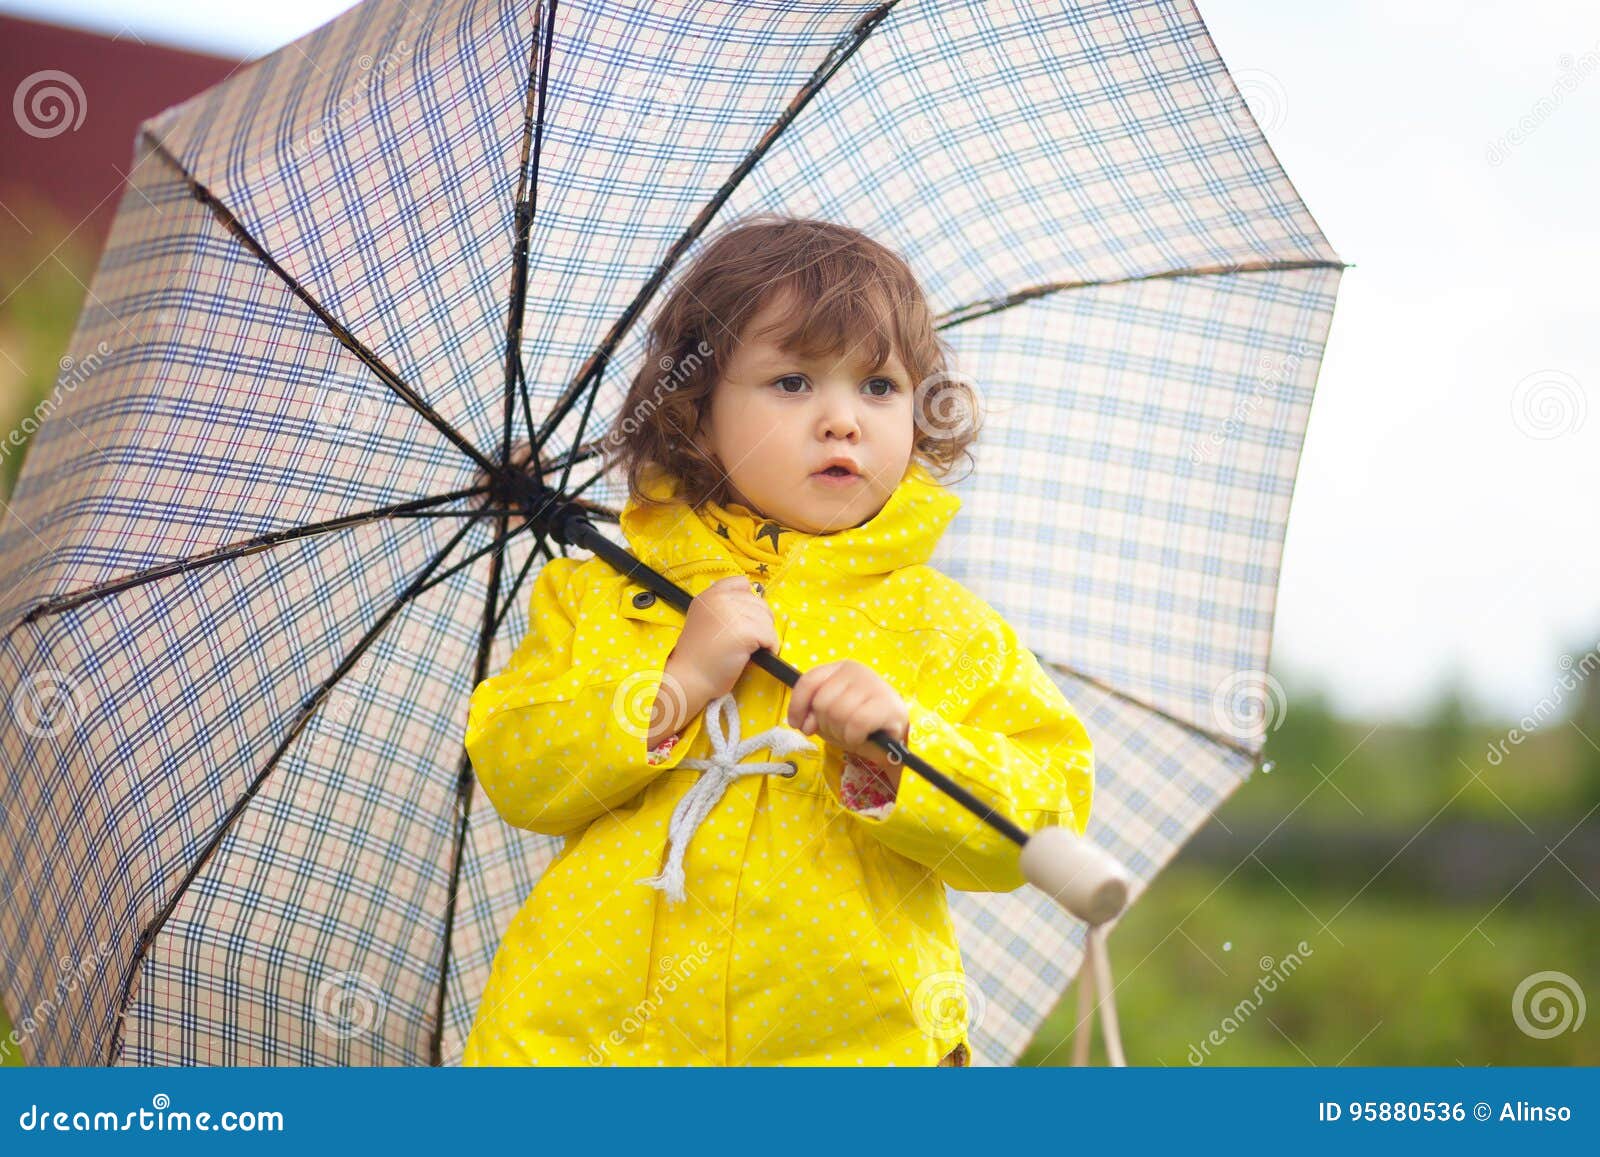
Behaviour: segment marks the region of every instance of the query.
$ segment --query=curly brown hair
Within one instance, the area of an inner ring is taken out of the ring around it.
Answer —
[[[644,361],[631,383],[618,418],[600,440],[605,472],[625,470],[631,497],[640,504],[655,505],[643,490],[647,473],[662,470],[679,480],[679,499],[698,509],[707,499],[727,503],[731,493],[726,476],[698,440],[702,414],[749,321],[775,296],[807,305],[794,313],[795,325],[778,343],[785,350],[810,357],[835,357],[862,342],[879,368],[894,349],[914,382],[917,423],[912,458],[944,478],[977,438],[979,420],[976,394],[950,370],[951,349],[936,331],[924,294],[909,266],[900,256],[858,230],[825,220],[761,213],[738,220],[710,241],[682,276],[652,320]]]

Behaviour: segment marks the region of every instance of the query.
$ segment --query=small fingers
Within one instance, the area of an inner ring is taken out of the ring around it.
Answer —
[[[837,668],[837,662],[820,665],[802,673],[792,689],[786,720],[788,726],[796,727],[809,734],[814,734],[816,721],[814,706],[816,694],[827,682],[833,670]]]
[[[902,741],[906,725],[903,720],[907,712],[904,704],[892,690],[871,686],[867,692],[849,704],[845,716],[837,724],[843,743],[848,747],[863,750],[868,749],[870,737],[881,729],[892,738]]]

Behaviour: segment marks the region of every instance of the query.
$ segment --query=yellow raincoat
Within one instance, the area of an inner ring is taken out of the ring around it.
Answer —
[[[907,767],[893,803],[858,811],[844,805],[842,779],[861,767],[818,736],[788,759],[789,772],[735,777],[685,846],[686,903],[640,882],[664,865],[669,817],[702,772],[679,763],[711,754],[706,710],[687,723],[664,761],[652,766],[646,748],[650,710],[684,615],[599,559],[556,558],[541,570],[531,596],[531,626],[506,667],[472,693],[465,743],[485,792],[508,824],[567,839],[502,937],[465,1051],[463,1064],[930,1065],[970,1056],[961,958],[945,890],[1009,891],[1022,884],[1016,847]],[[1092,745],[1072,706],[991,606],[925,563],[961,502],[917,462],[877,515],[857,528],[816,536],[770,522],[741,504],[649,509],[629,501],[620,523],[633,553],[694,595],[721,578],[747,574],[773,609],[781,657],[802,671],[844,657],[866,663],[902,695],[909,712],[908,748],[1030,831],[1049,824],[1085,831],[1094,791]],[[785,724],[790,688],[752,663],[732,690],[743,737]],[[650,493],[674,497],[675,481],[657,473]]]

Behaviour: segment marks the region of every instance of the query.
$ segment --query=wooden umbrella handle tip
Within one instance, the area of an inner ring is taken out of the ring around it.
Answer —
[[[1125,867],[1091,841],[1064,827],[1046,827],[1032,834],[1022,849],[1020,863],[1025,879],[1050,895],[1070,913],[1091,924],[1101,924],[1113,919],[1126,907],[1131,887],[1131,878]]]

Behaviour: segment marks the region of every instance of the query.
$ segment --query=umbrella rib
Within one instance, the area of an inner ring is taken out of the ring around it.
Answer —
[[[459,891],[460,869],[471,811],[473,776],[470,755],[463,747],[457,773],[457,802],[458,820],[453,845],[446,908],[443,924],[440,972],[435,1009],[435,1029],[430,1041],[430,1063],[435,1066],[442,1065],[442,1045],[445,1028],[445,1005],[456,904]],[[497,607],[505,544],[516,531],[506,533],[506,517],[501,515],[501,535],[493,545],[494,553],[490,575],[485,588],[485,605],[472,685],[476,687],[486,679],[490,663],[492,645],[522,583],[542,548],[548,560],[552,556],[543,534],[536,534],[536,543],[505,596],[504,603]],[[598,478],[592,478],[570,497],[574,499]],[[532,526],[532,522],[524,522],[518,531]]]
[[[505,601],[494,624],[492,634],[497,636],[510,607],[514,604],[515,597],[533,562],[538,550],[543,550],[548,561],[554,561],[554,556],[549,548],[547,537],[540,533],[536,538],[536,547],[524,564],[505,597]],[[620,521],[612,511],[581,502],[591,519],[597,518],[614,523]],[[567,496],[569,500],[575,500],[586,490],[602,477],[604,473],[598,473],[587,480]]]
[[[158,138],[147,131],[143,134],[155,152],[162,156],[189,188],[192,195],[209,209],[225,228],[277,276],[323,323],[336,339],[377,375],[380,380],[473,461],[492,476],[496,473],[496,466],[459,431],[436,411],[371,350],[342,325],[286,270],[275,260],[229,209],[192,175]]]
[[[547,471],[564,467],[568,464],[583,461],[596,456],[600,451],[600,439],[595,442],[586,445],[582,444],[570,448],[545,460],[544,466]]]
[[[430,1039],[430,1065],[437,1067],[442,1066],[442,1043],[444,1032],[445,1003],[455,911],[460,885],[460,873],[470,812],[472,776],[470,754],[463,748],[459,758],[457,778],[458,792],[458,819],[453,840],[452,859],[447,879],[449,883],[442,936],[443,946],[435,1006],[435,1028]]]
[[[493,551],[498,551],[512,538],[530,529],[534,525],[530,522],[523,522],[513,529],[495,537],[489,545],[473,553],[449,569],[430,579],[418,589],[403,596],[406,600],[414,598],[432,589],[465,569]]]
[[[1237,741],[1208,730],[1173,714],[1137,696],[1132,695],[1078,669],[1053,660],[1043,660],[1045,665],[1081,682],[1092,686],[1117,699],[1146,711],[1195,735],[1255,761],[1259,759],[1259,751],[1253,750]]]
[[[585,390],[586,400],[573,438],[573,442],[581,445],[582,439],[599,393],[599,379],[596,378],[596,388]],[[578,459],[568,456],[556,487],[557,492],[564,492],[569,480],[572,469]]]
[[[280,544],[389,517],[456,516],[478,516],[481,511],[427,512],[430,507],[484,493],[484,487],[475,487],[439,495],[362,511],[319,522],[269,533],[223,546],[201,555],[156,565],[79,590],[58,595],[32,608],[6,632],[8,636],[20,626],[50,614],[57,614],[139,585],[261,551]]]
[[[1344,261],[1304,260],[1265,261],[1180,269],[1105,280],[1086,280],[1045,283],[998,297],[976,301],[948,310],[936,319],[934,328],[942,330],[1059,292],[1131,284],[1154,280],[1310,269],[1343,269],[1349,267]]]
[[[541,449],[591,381],[597,382],[615,349],[690,245],[704,232],[717,212],[820,89],[859,48],[899,1],[890,0],[864,16],[832,46],[826,58],[793,96],[787,106],[707,202],[667,253],[660,264],[562,393],[542,423],[533,441]],[[572,441],[581,441],[581,434]]]
[[[511,607],[515,605],[516,595],[541,550],[548,561],[554,561],[555,555],[550,551],[547,538],[542,534],[536,536],[535,546],[512,583],[494,624],[493,633],[497,637]]]
[[[459,875],[468,823],[470,819],[472,778],[470,755],[464,745],[458,763],[456,786],[456,804],[457,822],[452,841],[451,864],[447,874],[448,887],[442,927],[439,977],[435,1001],[435,1026],[429,1042],[430,1065],[438,1066],[442,1064],[442,1042],[445,1029],[444,1007],[457,896],[459,892]],[[504,555],[504,544],[509,537],[506,517],[499,519],[500,535],[495,542],[489,577],[485,587],[483,612],[471,686],[476,689],[487,677],[497,615],[497,605]]]
[[[1031,287],[1004,296],[972,302],[944,312],[935,319],[935,328],[940,331],[1060,292],[1165,279],[1324,268],[1341,270],[1350,267],[1349,263],[1321,260],[1247,263],[1210,267],[1196,267],[1110,280],[1058,282]],[[579,462],[595,458],[602,452],[598,441],[589,445],[581,445],[581,427],[576,447],[552,459],[546,469],[567,468]]]
[[[553,40],[556,1],[550,0],[543,37],[537,33],[539,16],[536,12],[534,21],[536,32],[530,54],[525,104],[523,141],[515,208],[515,235],[512,284],[508,312],[506,340],[506,377],[501,461],[510,462],[515,392],[519,387],[530,441],[535,430],[521,352],[529,262],[530,234],[537,208],[539,172],[551,44]],[[542,68],[538,65],[541,46],[543,50]],[[531,183],[529,173],[530,149],[532,161]],[[538,74],[537,92],[533,82]]]
[[[119,1018],[125,1017],[133,983],[142,959],[192,883],[219,846],[233,824],[260,789],[311,717],[319,703],[348,671],[406,603],[423,589],[430,575],[473,528],[476,523],[468,522],[460,528],[432,558],[410,585],[395,599],[328,678],[302,702],[289,731],[263,767],[212,834],[189,870],[160,912],[142,932],[124,976]],[[108,1064],[115,1063],[117,1043],[114,1035]]]

